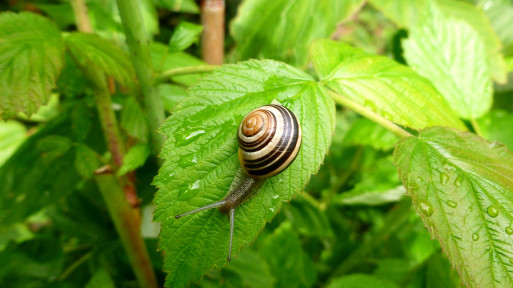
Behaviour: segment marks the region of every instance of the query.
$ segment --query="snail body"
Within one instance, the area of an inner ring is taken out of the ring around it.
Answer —
[[[190,214],[213,208],[219,208],[222,213],[230,215],[230,235],[228,260],[232,259],[231,255],[234,225],[234,220],[236,208],[245,202],[256,193],[266,179],[282,172],[291,164],[299,152],[302,134],[300,124],[294,114],[288,109],[280,105],[266,105],[252,111],[246,115],[239,126],[237,135],[239,144],[238,157],[245,174],[242,178],[234,180],[236,187],[220,201],[176,216],[177,219]]]

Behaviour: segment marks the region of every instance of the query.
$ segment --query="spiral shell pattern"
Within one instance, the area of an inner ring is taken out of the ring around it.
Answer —
[[[288,109],[280,105],[267,105],[256,109],[247,114],[241,123],[238,130],[239,152],[239,159],[243,168],[248,175],[254,178],[259,179],[267,178],[275,175],[286,169],[298,154],[301,143],[302,134],[300,125],[294,114]]]

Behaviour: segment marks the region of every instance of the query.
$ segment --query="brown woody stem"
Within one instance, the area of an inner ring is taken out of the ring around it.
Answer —
[[[224,23],[225,9],[225,4],[224,0],[203,0],[201,8],[201,21],[204,28],[202,36],[202,58],[207,64],[216,65],[222,65],[224,61],[224,33],[225,27]]]

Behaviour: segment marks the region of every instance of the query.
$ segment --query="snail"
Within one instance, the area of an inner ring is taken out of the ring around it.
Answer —
[[[238,140],[239,144],[238,157],[245,174],[241,179],[234,179],[235,188],[221,200],[212,204],[175,216],[176,219],[211,208],[219,208],[223,214],[228,214],[230,223],[229,250],[227,260],[231,260],[235,212],[237,208],[255,194],[267,178],[277,175],[286,169],[296,157],[300,149],[302,134],[300,124],[296,117],[290,110],[283,106],[274,104],[260,107],[252,111],[244,117],[238,129]]]

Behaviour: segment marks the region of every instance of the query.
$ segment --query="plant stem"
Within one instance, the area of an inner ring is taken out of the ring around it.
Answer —
[[[91,70],[84,74],[88,75],[95,74],[95,76],[88,76],[89,80],[93,77],[98,78],[95,82],[95,87],[93,92],[102,127],[109,150],[111,153],[116,170],[122,166],[124,155],[125,154],[124,147],[115,114],[112,108],[111,100],[111,96],[108,90],[107,83],[103,73],[91,66],[84,69]]]
[[[65,270],[59,277],[58,280],[61,281],[68,277],[74,270],[91,257],[92,253],[93,252],[88,252],[81,257],[71,265],[67,268]]]
[[[172,77],[177,76],[191,74],[206,73],[211,72],[218,68],[219,68],[219,66],[211,65],[203,65],[199,66],[193,66],[176,68],[164,71],[159,75],[155,78],[159,81],[163,82]]]
[[[88,12],[87,7],[85,3],[85,1],[79,0],[71,0],[71,5],[76,19],[76,23],[79,31],[87,33],[92,33],[93,30],[88,17]]]
[[[140,213],[136,205],[131,205],[129,200],[134,198],[137,203],[137,196],[133,182],[129,177],[125,177],[117,178],[111,174],[113,172],[108,170],[108,174],[96,175],[95,179],[102,195],[107,205],[107,207],[128,256],[137,279],[141,287],[158,287],[156,277],[140,232]],[[109,86],[105,74],[97,67],[93,65],[87,65],[81,67],[87,79],[92,83],[94,96],[102,127],[109,150],[112,155],[114,165],[116,171],[122,164],[124,153],[124,144],[120,134],[116,117],[111,105],[111,96],[109,92]],[[87,17],[87,10],[84,0],[72,0],[75,15],[79,29],[86,29],[90,27],[89,18],[81,16],[85,13]],[[122,187],[120,183],[124,183]]]
[[[143,9],[140,5],[140,1],[122,0],[117,0],[119,11],[124,28],[127,41],[131,54],[131,57],[143,96],[143,103],[146,116],[151,132],[151,142],[154,155],[158,154],[164,141],[163,136],[157,132],[165,117],[163,105],[159,93],[158,86],[153,84],[153,66],[149,46],[150,39],[146,33],[141,12]]]
[[[354,111],[380,125],[391,132],[402,138],[407,137],[414,136],[403,129],[387,119],[358,103],[347,98],[337,93],[328,90],[329,93],[334,100],[338,103],[344,106],[349,108]]]
[[[478,123],[475,118],[472,118],[470,121],[475,133],[479,136],[484,138],[482,132]]]
[[[222,65],[224,61],[224,33],[225,27],[224,23],[225,11],[225,0],[203,0],[201,7],[201,21],[204,28],[202,35],[202,57],[205,62],[212,65]]]
[[[116,229],[119,235],[124,248],[126,250],[140,287],[156,288],[158,285],[151,261],[148,254],[146,246],[141,236],[140,225],[140,219],[138,214],[138,210],[133,208],[126,200],[123,190],[118,181],[111,171],[107,171],[109,172],[95,175],[95,181],[105,202]]]

